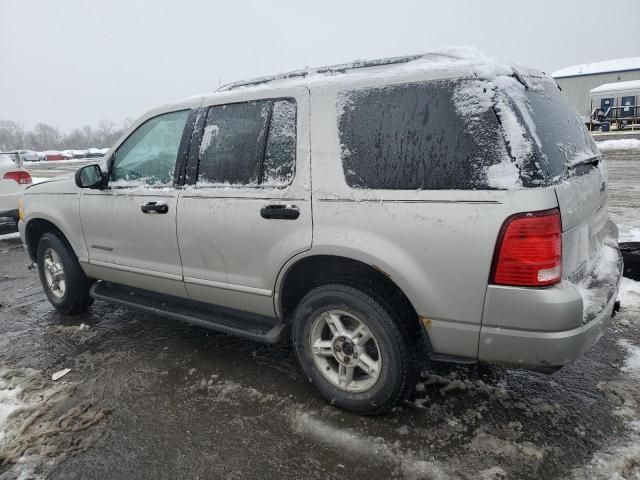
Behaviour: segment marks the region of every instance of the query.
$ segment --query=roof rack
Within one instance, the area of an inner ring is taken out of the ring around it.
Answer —
[[[351,70],[364,68],[406,63],[417,60],[428,60],[449,59],[453,60],[461,58],[455,55],[447,53],[428,53],[403,56],[391,57],[379,59],[367,60],[361,60],[348,63],[334,65],[315,68],[308,68],[296,70],[280,74],[265,76],[247,80],[229,83],[220,87],[215,91],[219,92],[228,91],[240,87],[254,86],[267,83],[272,81],[296,78],[304,78],[312,75],[323,74],[335,74],[346,73]]]

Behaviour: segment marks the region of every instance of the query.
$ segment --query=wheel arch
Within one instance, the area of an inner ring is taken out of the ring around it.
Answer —
[[[423,338],[425,347],[429,348],[429,342],[425,330],[422,326],[419,314],[412,302],[402,289],[385,270],[373,263],[367,263],[362,260],[346,256],[321,253],[296,258],[283,268],[276,286],[275,307],[278,316],[288,323],[297,304],[309,291],[318,286],[331,283],[341,283],[355,287],[375,296],[379,301],[392,309],[408,327],[410,334]]]
[[[38,244],[41,237],[46,233],[54,233],[60,237],[70,248],[73,253],[77,258],[77,254],[67,236],[58,226],[48,219],[38,217],[29,219],[25,226],[24,231],[25,242],[29,256],[32,261],[36,261]]]

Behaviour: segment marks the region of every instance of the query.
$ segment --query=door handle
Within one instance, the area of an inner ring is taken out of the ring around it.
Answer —
[[[266,219],[280,219],[293,220],[297,219],[300,215],[300,211],[298,207],[294,205],[265,205],[260,211],[261,216]]]
[[[141,206],[141,211],[144,213],[150,213],[165,214],[169,212],[169,208],[166,202],[161,201],[157,202],[147,202]]]

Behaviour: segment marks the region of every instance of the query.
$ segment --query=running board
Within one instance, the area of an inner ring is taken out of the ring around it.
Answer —
[[[90,288],[90,295],[95,299],[118,305],[140,310],[156,315],[197,325],[224,333],[246,338],[255,341],[273,344],[279,342],[284,336],[286,328],[284,323],[274,323],[272,318],[249,314],[245,317],[237,312],[226,309],[219,311],[214,310],[207,304],[169,296],[103,281],[98,281]]]

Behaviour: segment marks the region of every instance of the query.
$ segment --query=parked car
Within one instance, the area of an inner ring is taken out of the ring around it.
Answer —
[[[19,199],[25,187],[32,182],[30,174],[22,168],[22,160],[17,153],[0,153],[0,217],[12,217],[17,223],[18,219],[18,207]]]
[[[45,151],[41,153],[43,153],[46,161],[58,161],[67,159],[67,157],[60,152],[58,151]]]
[[[44,156],[38,152],[27,150],[16,150],[9,153],[18,154],[21,159],[25,162],[37,162],[45,160]]]
[[[452,52],[446,52],[300,71],[226,86],[214,93],[159,107],[140,118],[109,154],[105,168],[92,164],[77,170],[75,181],[62,179],[30,187],[25,192],[20,233],[30,257],[38,263],[42,283],[51,304],[63,313],[80,313],[98,299],[268,343],[290,338],[303,373],[328,401],[343,408],[369,414],[384,412],[407,396],[415,384],[420,363],[425,361],[498,362],[550,372],[578,358],[602,335],[612,313],[623,268],[614,224],[608,220],[606,171],[600,153],[553,79],[542,73]]]
[[[97,148],[89,148],[86,154],[86,158],[95,158],[102,157],[103,155],[102,150]]]

